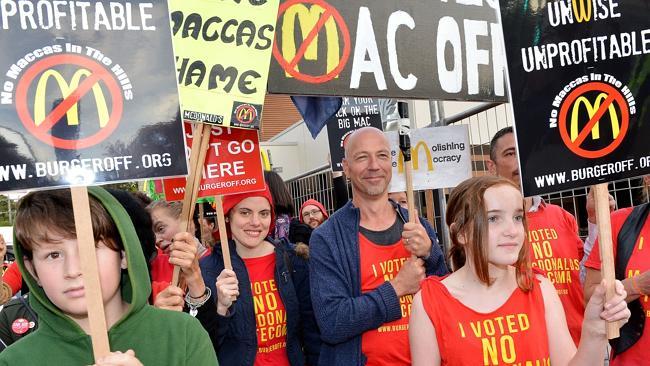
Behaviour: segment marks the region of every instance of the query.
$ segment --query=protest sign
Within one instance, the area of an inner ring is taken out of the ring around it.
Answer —
[[[183,155],[180,116],[166,1],[102,1],[86,2],[41,0],[37,2],[3,0],[0,5],[0,46],[3,51],[0,61],[0,85],[0,191],[45,187],[70,186],[75,225],[93,355],[96,360],[110,353],[105,315],[86,185],[143,178],[185,174],[187,169]]]
[[[650,147],[645,140],[650,134],[648,115],[650,111],[650,77],[647,70],[650,59],[650,33],[647,0],[602,0],[593,6],[590,0],[555,0],[539,5],[521,0],[508,0],[501,3],[501,7],[514,113],[523,190],[527,196],[549,193],[637,176],[650,173]]]
[[[197,197],[207,197],[253,191],[264,190],[263,172],[257,130],[251,130],[212,126],[211,130],[205,162],[201,171],[201,179]],[[163,180],[166,200],[182,200],[185,194],[186,178],[168,178]],[[185,123],[186,139],[186,146],[192,146],[192,138],[193,124]]]
[[[469,134],[467,125],[439,127],[411,130],[410,135],[413,170],[413,189],[418,190],[435,189],[449,187],[454,187],[462,181],[471,177],[471,151],[469,141]],[[384,132],[391,145],[392,167],[392,178],[389,188],[389,192],[406,191],[406,184],[404,174],[404,159],[398,145],[398,131]]]
[[[372,96],[382,97],[461,100],[506,101],[500,26],[497,22],[497,1],[476,2],[412,0],[283,0],[279,8],[269,86],[269,92],[285,94]]]
[[[172,28],[179,87],[184,120],[208,123],[223,126],[246,128],[259,128],[266,89],[271,53],[275,29],[275,22],[279,0],[251,1],[226,1],[214,2],[202,0],[170,0]]]
[[[327,121],[327,128],[329,141],[331,165],[333,171],[343,171],[342,162],[344,155],[344,142],[349,135],[356,130],[363,127],[373,127],[382,130],[382,118],[380,110],[379,102],[377,98],[360,98],[344,97],[342,101],[342,105],[338,112]]]
[[[187,173],[182,146],[182,127],[179,121],[179,107],[166,2],[98,1],[81,6],[78,2],[40,1],[37,12],[31,2],[2,1],[0,45],[2,52],[0,62],[0,191],[124,181],[152,177],[183,175]]]

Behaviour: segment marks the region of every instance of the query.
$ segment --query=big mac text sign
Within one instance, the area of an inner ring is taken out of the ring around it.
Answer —
[[[187,173],[182,140],[182,126],[178,120],[180,115],[166,1],[98,1],[83,4],[71,1],[42,1],[36,2],[2,1],[0,11],[0,46],[3,50],[0,60],[0,191],[121,181],[152,177],[182,175]]]
[[[497,21],[497,0],[484,1],[376,0],[285,0],[280,3],[268,90],[273,93],[323,95],[339,95],[464,100],[506,101],[504,82],[504,68],[501,45],[501,28]]]
[[[650,133],[650,78],[647,70],[650,63],[650,27],[648,21],[648,5],[646,0],[552,0],[541,5],[523,0],[507,0],[500,3],[501,7],[518,146],[523,187],[525,195],[532,195],[553,192],[642,175],[650,172],[650,147],[646,140]]]

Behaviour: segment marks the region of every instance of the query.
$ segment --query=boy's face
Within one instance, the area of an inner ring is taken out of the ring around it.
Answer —
[[[39,242],[34,246],[32,259],[25,261],[27,268],[43,289],[50,301],[62,311],[74,319],[82,319],[87,317],[87,307],[85,297],[84,281],[82,275],[77,240],[64,238],[60,236],[53,236],[49,242]],[[120,253],[107,247],[103,241],[99,241],[96,249],[96,253],[103,300],[107,311],[112,308],[122,304],[120,290],[121,268],[126,268],[126,259]]]

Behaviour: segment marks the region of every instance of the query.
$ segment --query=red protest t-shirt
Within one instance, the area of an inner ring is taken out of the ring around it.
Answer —
[[[5,271],[2,276],[2,281],[7,284],[8,284],[12,291],[12,296],[16,294],[17,292],[21,290],[22,284],[22,276],[18,267],[18,263],[14,261],[9,265]]]
[[[388,365],[395,366],[411,364],[410,350],[408,339],[408,325],[413,295],[406,295],[399,298],[402,311],[402,317],[394,321],[382,324],[379,328],[364,332],[362,336],[362,351],[367,358],[366,366],[381,366]],[[391,245],[378,245],[373,243],[362,234],[359,234],[361,265],[361,289],[364,293],[374,290],[386,281],[390,281],[400,270],[405,260],[409,258],[410,254],[405,248],[401,240]]]
[[[584,256],[583,243],[577,234],[578,228],[574,217],[559,206],[542,203],[537,211],[527,213],[529,252],[532,265],[547,277],[554,286],[562,303],[566,317],[568,328],[576,346],[579,344],[585,307],[582,285],[579,278],[580,262]]]
[[[550,366],[550,361],[544,304],[539,282],[535,279],[532,291],[525,292],[517,287],[504,304],[494,311],[487,313],[476,312],[463,304],[452,295],[438,277],[430,277],[421,282],[421,294],[424,308],[435,329],[442,366],[493,365],[515,364],[520,365],[537,365]]]
[[[649,364],[650,351],[650,304],[648,296],[643,296],[639,299],[642,305],[645,315],[645,325],[643,334],[637,342],[623,353],[614,356],[610,363],[611,366],[640,366]],[[642,228],[625,271],[626,279],[650,270],[650,243],[647,243],[645,239],[650,237],[650,220],[646,220]],[[611,215],[611,222],[613,243],[614,261],[616,261],[617,245],[617,241],[618,235],[625,221],[632,211],[632,207],[616,210]],[[597,270],[601,270],[600,249],[597,241],[589,257],[585,263],[585,266]]]
[[[254,306],[258,347],[254,366],[290,366],[286,349],[287,319],[286,311],[278,290],[274,274],[276,262],[275,252],[268,255],[256,258],[247,258],[243,259],[249,275]]]

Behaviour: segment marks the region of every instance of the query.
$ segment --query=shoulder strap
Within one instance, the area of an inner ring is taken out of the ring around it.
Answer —
[[[616,278],[622,281],[625,279],[625,270],[634,249],[636,242],[650,212],[650,203],[646,203],[635,207],[625,221],[619,232],[617,239]]]

